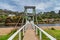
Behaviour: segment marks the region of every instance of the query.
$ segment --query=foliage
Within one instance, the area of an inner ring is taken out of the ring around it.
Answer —
[[[45,18],[49,19],[54,18],[60,18],[59,14],[54,12],[55,11],[50,11],[52,12],[44,12],[44,13],[40,15],[43,19]]]
[[[55,30],[56,29],[52,27],[51,30]]]
[[[38,19],[37,17],[38,21],[38,23],[50,23],[48,24],[53,23],[54,24],[55,23],[59,23],[60,21],[60,14],[59,15],[60,12],[59,10],[59,13],[55,13],[54,11],[49,11],[51,12],[47,12],[41,13],[41,12],[37,14]]]
[[[4,22],[6,20],[7,16],[8,15],[0,15],[0,22]]]

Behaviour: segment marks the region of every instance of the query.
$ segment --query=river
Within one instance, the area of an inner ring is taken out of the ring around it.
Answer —
[[[38,26],[60,26],[60,24],[38,24]]]

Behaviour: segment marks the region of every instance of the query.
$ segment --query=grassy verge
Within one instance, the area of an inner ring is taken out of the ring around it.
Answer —
[[[44,30],[47,32],[58,40],[60,40],[60,30]]]
[[[46,32],[58,40],[60,40],[60,30],[45,30]],[[42,40],[51,40],[47,37],[46,37],[42,32]],[[39,29],[38,31],[38,35],[41,35],[39,33]]]
[[[51,39],[47,38],[42,32],[42,40],[49,40]],[[37,32],[38,34],[37,34],[39,38],[40,38],[39,34],[40,35],[40,32],[38,28]]]
[[[15,38],[12,40],[19,40],[19,34],[17,34]],[[21,30],[21,40],[23,40],[23,32]]]
[[[15,32],[17,31],[15,30],[11,31],[9,34],[5,35],[0,35],[0,40],[6,40]]]

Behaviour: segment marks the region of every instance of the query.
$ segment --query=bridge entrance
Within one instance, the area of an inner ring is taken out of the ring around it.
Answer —
[[[33,16],[28,16],[28,21],[32,21],[33,20]]]
[[[26,22],[29,21],[33,21],[34,23],[35,19],[37,23],[37,17],[35,8],[37,7],[33,6],[26,6],[23,8],[25,8],[24,12],[26,17]],[[32,9],[34,11],[31,13],[27,13],[28,10],[26,9]]]
[[[42,29],[36,25],[34,24],[34,22],[33,22],[35,19],[36,18],[36,22],[37,22],[37,15],[36,15],[35,7],[34,6],[25,6],[25,14],[26,14],[26,24],[23,26],[18,30],[8,40],[13,40],[16,37],[17,34],[19,37],[17,37],[18,38],[18,40],[42,40],[42,33],[44,33],[50,40],[57,40],[56,39],[47,33],[47,32],[46,32]],[[32,8],[33,9],[33,12],[32,15],[29,14],[27,14],[27,10],[28,8]],[[38,35],[39,36],[39,38],[36,35]],[[37,31],[37,29],[40,29]],[[30,23],[29,21],[31,21]],[[39,33],[40,35],[38,35]],[[33,20],[33,21],[30,20]],[[40,31],[38,32],[38,31]],[[25,16],[24,16],[25,17]],[[28,35],[27,35],[28,34]],[[24,36],[24,37],[23,37]]]

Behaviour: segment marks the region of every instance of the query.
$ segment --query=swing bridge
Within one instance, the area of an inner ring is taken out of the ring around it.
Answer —
[[[50,40],[58,40],[43,30],[43,29],[42,29],[38,26],[36,24],[34,24],[34,20],[36,20],[36,22],[38,24],[38,21],[37,21],[37,15],[36,14],[35,6],[25,6],[24,8],[26,9],[24,11],[25,12],[25,16],[26,16],[26,22],[25,25],[22,26],[20,29],[18,29],[15,33],[8,38],[8,40],[13,40],[16,37],[16,35],[18,35],[18,39],[17,40],[22,40],[21,31],[23,35],[23,40],[43,40],[42,36],[43,36],[44,33],[45,36],[47,36],[47,38],[49,38]],[[33,9],[33,14],[32,15],[29,15],[27,14],[27,9]],[[39,30],[39,35],[37,35],[38,33],[37,31]],[[34,17],[34,15],[36,16]],[[38,36],[40,37],[38,38]],[[43,34],[42,33],[43,33]]]

